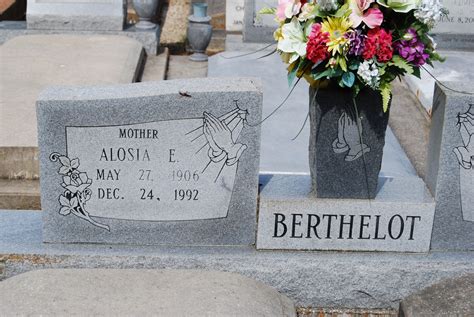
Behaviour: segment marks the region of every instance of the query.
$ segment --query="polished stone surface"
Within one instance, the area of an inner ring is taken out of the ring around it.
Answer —
[[[316,199],[311,192],[311,181],[309,176],[293,175],[266,175],[261,193],[257,237],[257,249],[321,250],[421,252],[429,252],[435,204],[433,199],[422,180],[416,177],[402,178],[380,178],[377,194],[375,200],[351,199]]]
[[[316,90],[312,88],[309,93],[310,113],[310,125],[309,160],[313,192],[318,198],[335,198],[374,199],[377,191],[377,184],[382,162],[389,112],[383,112],[382,99],[379,92],[367,89],[361,91],[354,100],[350,90],[344,90],[337,87]]]
[[[262,93],[258,80],[241,78],[228,79],[205,79],[165,81],[113,86],[69,87],[53,87],[43,92],[37,101],[38,113],[42,207],[44,214],[44,240],[48,242],[79,242],[186,245],[245,245],[254,244],[257,203],[260,127],[254,125],[260,121]]]
[[[437,202],[431,249],[436,250],[474,250],[474,188],[473,184],[474,176],[474,100],[473,96],[454,92],[437,85],[435,92],[428,155],[427,174],[426,181]],[[471,88],[472,84],[464,82],[456,83],[450,82],[450,86],[459,91],[464,91]]]

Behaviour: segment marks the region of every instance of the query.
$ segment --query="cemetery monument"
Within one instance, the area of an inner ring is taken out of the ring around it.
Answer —
[[[44,212],[44,242],[99,242],[135,244],[210,245],[249,245],[255,242],[259,155],[259,123],[261,114],[262,92],[256,79],[200,79],[185,81],[167,81],[159,84],[145,83],[134,85],[75,88],[51,88],[42,93],[38,101],[38,110],[42,208]]]

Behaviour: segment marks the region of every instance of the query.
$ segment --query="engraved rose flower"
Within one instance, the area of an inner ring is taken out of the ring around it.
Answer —
[[[70,176],[64,176],[63,178],[63,182],[61,185],[72,193],[76,193],[79,192],[81,193],[92,184],[92,180],[88,178],[87,174],[82,172],[82,173],[73,174]]]
[[[66,156],[65,156],[55,152],[50,154],[50,161],[55,162],[60,161],[61,165],[58,173],[63,176],[61,186],[65,189],[62,195],[59,196],[60,209],[59,212],[60,215],[66,216],[71,214],[84,220],[96,226],[104,229],[110,231],[109,226],[98,222],[93,219],[85,207],[87,201],[91,199],[92,195],[92,191],[88,187],[92,186],[92,179],[88,178],[87,173],[78,170],[80,163],[78,158],[70,159]]]

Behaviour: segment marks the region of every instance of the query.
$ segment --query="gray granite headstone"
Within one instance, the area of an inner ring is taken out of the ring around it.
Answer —
[[[56,30],[85,30],[110,31],[123,30],[126,14],[126,1],[122,0],[27,0],[27,25],[28,29]]]
[[[37,103],[38,131],[40,154],[42,208],[44,212],[44,226],[43,237],[45,242],[80,242],[142,244],[205,245],[248,245],[254,243],[255,237],[260,140],[259,122],[261,118],[262,94],[259,82],[254,79],[218,79],[183,80],[113,86],[74,88],[59,87],[48,89],[41,94]]]
[[[258,13],[261,9],[275,7],[279,4],[277,0],[245,0],[243,35],[243,40],[246,42],[274,42],[273,34],[278,25],[276,23],[271,15],[259,15]]]
[[[436,40],[441,48],[466,49],[474,49],[474,0],[443,0],[442,4],[450,13],[446,16],[442,16],[435,27],[432,31],[436,36]]]
[[[257,249],[321,250],[376,251],[421,252],[429,251],[435,204],[423,181],[419,177],[396,178],[380,178],[377,196],[375,200],[349,199],[320,199],[311,194],[311,180],[309,175],[267,175],[261,178],[262,191],[261,189],[257,241]]]
[[[445,82],[448,89],[437,84],[435,89],[428,156],[427,184],[434,195],[436,200],[436,213],[433,231],[432,250],[474,250],[474,99],[473,95],[459,93],[463,91],[472,92],[472,83]]]

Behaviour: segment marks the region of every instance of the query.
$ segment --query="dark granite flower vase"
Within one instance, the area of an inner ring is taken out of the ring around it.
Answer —
[[[313,192],[316,196],[321,198],[374,199],[377,193],[378,178],[381,167],[385,137],[389,114],[383,112],[382,99],[379,92],[369,89],[362,90],[355,100],[357,111],[354,106],[352,94],[350,90],[337,87],[320,88],[319,90],[310,87],[310,135],[309,158]],[[359,120],[356,120],[358,114]]]

